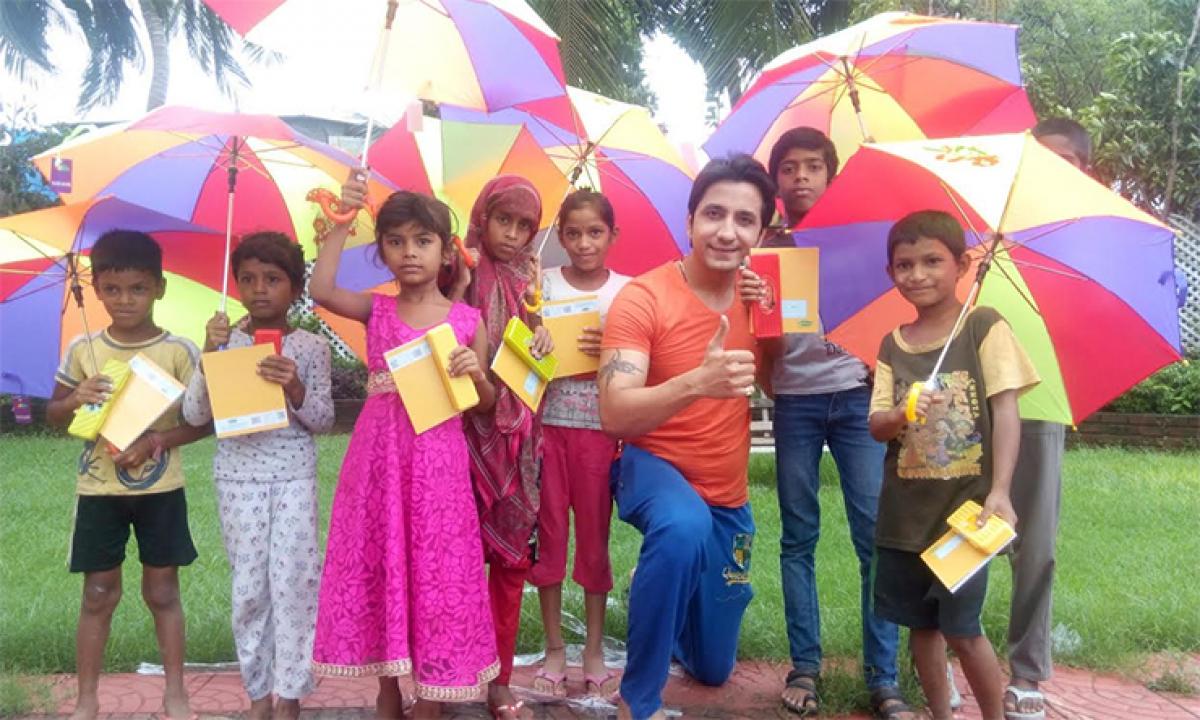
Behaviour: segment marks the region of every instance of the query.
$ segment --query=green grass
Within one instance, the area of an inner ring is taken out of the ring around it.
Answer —
[[[1200,453],[1162,453],[1115,449],[1080,449],[1067,453],[1054,620],[1079,636],[1077,647],[1056,653],[1056,661],[1097,669],[1126,669],[1150,652],[1200,652],[1200,583],[1193,581],[1200,559],[1200,536],[1195,531],[1200,502]],[[77,442],[52,437],[10,436],[0,441],[0,463],[7,481],[0,507],[0,675],[72,671],[74,664],[74,635],[81,579],[66,572],[65,561],[70,530]],[[212,440],[185,449],[191,528],[201,558],[180,576],[188,628],[188,659],[194,663],[234,660],[229,618],[229,573],[219,535],[210,471]],[[817,553],[823,644],[833,662],[825,682],[854,704],[860,636],[856,567],[833,463],[827,457],[822,467],[823,536]],[[755,455],[751,465],[751,495],[758,532],[752,557],[755,597],[743,626],[741,656],[748,658],[788,658],[778,566],[779,523],[771,455]],[[106,666],[111,671],[129,670],[157,657],[151,618],[139,600],[140,568],[132,542],[126,567],[124,598],[115,615]],[[1003,645],[1010,585],[1006,559],[995,564],[984,619],[987,634],[999,645]],[[633,529],[615,520],[611,547],[618,598],[636,559],[639,538]],[[347,436],[320,439],[322,509],[326,518]],[[541,631],[536,599],[527,594],[519,650],[525,653],[539,649]],[[582,618],[582,595],[568,583],[565,600],[567,610]],[[610,613],[609,634],[623,638],[627,622],[622,609]],[[0,695],[17,692],[0,681]]]

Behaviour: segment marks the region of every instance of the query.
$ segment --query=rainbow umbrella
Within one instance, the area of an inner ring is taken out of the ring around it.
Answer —
[[[219,299],[217,292],[190,274],[200,257],[220,254],[224,239],[219,232],[115,198],[106,197],[0,218],[0,391],[49,397],[54,387],[54,370],[69,341],[86,330],[97,332],[111,321],[90,288],[89,253],[98,236],[114,227],[149,232],[163,246],[167,296],[156,305],[155,319],[160,325],[200,343],[206,322]],[[80,292],[71,295],[72,277],[79,281]],[[79,302],[83,308],[69,306]]]
[[[976,302],[996,308],[1006,317],[1039,371],[1042,383],[1021,398],[1022,416],[1074,425],[1159,368],[1179,359],[1181,350],[1174,277],[1173,231],[1040,145],[1029,132],[942,140],[863,145],[794,234],[798,246],[820,248],[820,313],[829,338],[873,365],[881,337],[916,314],[887,277],[886,236],[893,223],[910,212],[935,208],[953,214],[968,228],[968,254],[976,264],[987,254],[991,260]],[[959,297],[965,299],[976,273],[967,273],[959,287]]]
[[[623,237],[610,251],[609,262],[616,271],[634,275],[685,254],[690,246],[685,229],[687,199],[694,174],[677,149],[671,145],[646,108],[613,100],[584,90],[569,88],[566,98],[553,98],[485,114],[444,105],[441,109],[442,119],[482,125],[522,125],[574,188],[591,188],[604,193],[612,203]],[[460,160],[468,166],[473,161],[468,155]]]
[[[559,38],[524,0],[282,0],[203,0],[247,40],[282,53],[301,65],[337,63],[349,78],[366,80],[385,97],[417,98],[486,110],[563,94],[564,78],[558,47]]]
[[[288,233],[305,247],[307,257],[314,258],[316,237],[330,227],[319,203],[307,198],[335,198],[356,160],[346,153],[302,135],[274,116],[211,112],[183,107],[161,107],[134,121],[93,132],[34,157],[34,163],[66,203],[111,195],[202,226],[226,229],[226,251],[195,256],[189,276],[226,294],[229,239],[258,230],[273,230]],[[369,181],[369,199],[380,203],[395,187],[376,173]],[[373,236],[373,224],[368,212],[359,214],[356,235]]]
[[[794,127],[809,126],[822,130],[832,139],[844,163],[866,139],[883,142],[1022,131],[1036,122],[1023,87],[1017,48],[1017,26],[889,12],[786,52],[768,64],[703,147],[712,158],[732,152],[748,152],[766,164],[771,148],[782,133]]]
[[[460,236],[465,236],[471,207],[485,184],[496,175],[509,173],[522,175],[533,183],[543,199],[542,230],[549,226],[568,187],[566,179],[525,127],[516,125],[483,124],[432,119],[426,119],[420,132],[411,133],[404,124],[395,125],[372,146],[371,153],[377,159],[373,168],[388,177],[401,177],[411,165],[389,149],[411,145],[420,148],[420,160],[428,171],[429,180],[435,187],[434,194],[450,206]],[[358,291],[366,291],[381,285],[390,285],[392,278],[377,258],[372,234],[361,233],[348,242],[341,258],[337,280],[339,285]]]

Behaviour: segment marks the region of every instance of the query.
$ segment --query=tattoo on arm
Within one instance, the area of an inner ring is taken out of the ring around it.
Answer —
[[[598,374],[598,379],[603,382],[606,389],[610,386],[613,379],[616,373],[631,374],[637,374],[638,368],[634,363],[621,359],[621,350],[616,350],[609,362],[599,369]]]

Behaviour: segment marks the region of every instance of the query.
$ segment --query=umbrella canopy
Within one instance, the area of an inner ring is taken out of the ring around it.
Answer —
[[[163,248],[164,275],[169,291],[154,311],[157,324],[199,342],[203,339],[204,325],[218,301],[218,292],[191,276],[197,258],[222,253],[223,234],[116,198],[108,197],[69,204],[0,219],[0,392],[15,392],[49,398],[54,386],[54,370],[68,342],[84,331],[81,313],[71,298],[68,267],[75,263],[84,287],[82,295],[89,331],[98,332],[110,323],[109,317],[90,288],[89,251],[100,235],[111,229],[139,230],[151,234]]]
[[[975,263],[993,243],[985,241],[990,233],[1000,233],[1000,244],[977,300],[1004,314],[1037,367],[1043,382],[1020,400],[1023,417],[1075,424],[1162,366],[1178,360],[1181,351],[1174,278],[1173,231],[1043,147],[1028,133],[942,140],[866,145],[852,159],[793,235],[799,246],[820,248],[820,312],[829,338],[872,364],[882,335],[916,315],[887,277],[886,235],[894,222],[912,211],[935,209],[953,214],[967,229],[969,253]],[[962,299],[975,274],[969,272],[959,288]]]
[[[932,17],[893,12],[881,14],[859,24],[785,52],[766,66],[704,146],[710,158],[736,151],[750,153],[766,164],[772,146],[785,131],[806,125],[821,130],[832,139],[844,163],[867,138],[882,142],[1022,131],[1036,122],[1024,90],[1018,56],[1016,26]]]
[[[524,0],[403,0],[391,3],[395,13],[390,33],[383,32],[389,9],[388,0],[203,0],[246,39],[299,61],[324,64],[336,62],[358,89],[374,75],[383,96],[418,98],[486,110],[563,94],[565,81],[558,49],[559,38]]]
[[[34,157],[33,162],[67,203],[110,194],[162,213],[213,228],[231,227],[233,236],[260,230],[273,230],[289,234],[305,247],[307,257],[315,257],[315,237],[328,225],[319,205],[307,199],[312,190],[323,190],[337,197],[342,183],[357,163],[350,155],[298,133],[280,119],[266,115],[210,112],[174,105],[157,109],[137,120],[93,132]],[[226,275],[221,251],[196,258],[192,278],[220,290]],[[380,203],[395,187],[375,173],[369,181],[369,199]],[[374,225],[368,212],[359,214],[356,234],[371,238]],[[231,176],[235,178],[233,210],[229,202]]]
[[[648,109],[570,87],[567,97],[526,104],[490,114],[443,106],[442,119],[479,124],[518,124],[524,127],[574,188],[591,188],[603,193],[612,202],[621,237],[609,253],[609,265],[618,272],[635,275],[688,252],[689,243],[686,233],[686,205],[693,178],[691,169],[652,118]]]

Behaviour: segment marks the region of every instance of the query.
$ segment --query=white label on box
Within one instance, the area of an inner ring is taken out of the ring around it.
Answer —
[[[287,410],[272,410],[269,411],[228,418],[214,421],[214,428],[217,435],[222,435],[275,424],[287,421]]]
[[[423,341],[412,347],[404,350],[394,349],[384,354],[386,358],[389,369],[393,372],[410,365],[432,354],[431,347],[427,341]]]
[[[935,550],[934,554],[939,560],[943,560],[951,554],[956,549],[961,545],[964,540],[961,535],[956,534]]]
[[[183,390],[159,369],[138,355],[129,361],[130,369],[140,378],[148,383],[158,392],[173,402],[183,394]]]
[[[542,381],[539,375],[533,371],[529,371],[523,384],[524,391],[531,397],[536,397],[537,393],[541,387]]]
[[[787,319],[805,319],[808,315],[807,301],[802,299],[800,300],[786,300],[781,303],[781,308],[782,316]]]
[[[561,317],[592,312],[598,312],[599,308],[598,300],[594,299],[587,299],[559,304],[546,305],[543,307],[541,315],[545,319]]]

